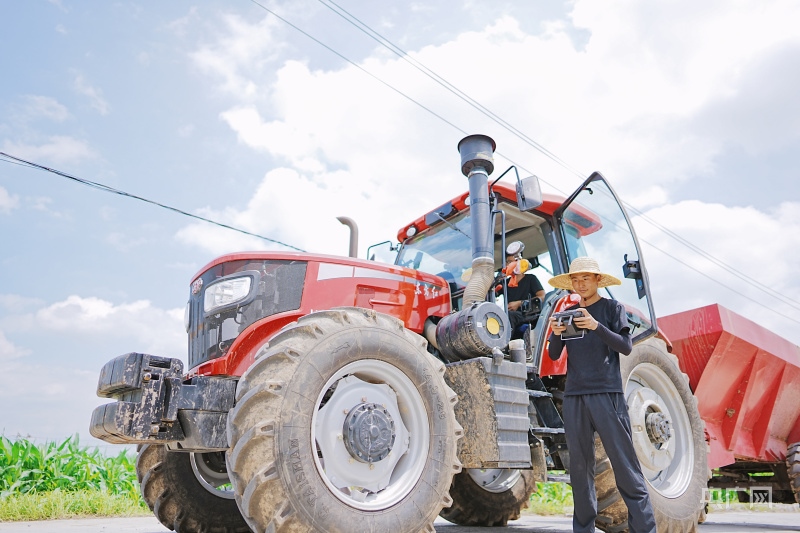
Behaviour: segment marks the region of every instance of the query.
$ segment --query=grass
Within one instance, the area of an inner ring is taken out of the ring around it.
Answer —
[[[66,492],[59,489],[51,492],[14,494],[0,500],[0,522],[9,521],[27,521],[65,519],[87,517],[114,516],[122,517],[133,516],[148,516],[152,514],[141,498],[133,499],[127,495],[113,494],[100,490],[82,490]]]
[[[571,514],[573,507],[572,493],[571,486],[565,483],[555,482],[537,482],[537,490],[531,496],[526,513],[549,516]]]
[[[60,442],[48,442],[42,445],[38,445],[26,439],[11,440],[4,436],[0,436],[0,521],[23,520],[38,520],[92,516],[127,516],[150,513],[141,498],[135,472],[135,456],[124,450],[114,457],[105,455],[96,448],[92,449],[80,445],[77,435]]]

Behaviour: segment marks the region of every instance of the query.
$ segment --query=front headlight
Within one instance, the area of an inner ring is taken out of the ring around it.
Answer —
[[[226,307],[244,300],[249,296],[253,280],[252,276],[243,276],[219,281],[206,287],[204,298],[204,312],[208,314],[219,308]]]

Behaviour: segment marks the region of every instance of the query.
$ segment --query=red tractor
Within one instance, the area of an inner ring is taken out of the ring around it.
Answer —
[[[602,290],[626,306],[636,348],[620,361],[637,452],[650,489],[660,531],[692,531],[702,516],[708,478],[706,433],[689,382],[656,325],[645,266],[632,227],[613,190],[599,173],[592,174],[568,200],[541,194],[536,177],[517,179],[514,187],[492,180],[494,142],[486,136],[470,136],[458,143],[463,171],[470,189],[399,230],[395,265],[351,258],[298,253],[258,252],[226,255],[211,262],[191,280],[185,323],[189,339],[188,370],[180,360],[132,352],[114,359],[101,370],[97,394],[117,400],[94,410],[90,433],[111,443],[139,443],[137,470],[144,499],[164,526],[177,531],[271,531],[404,532],[431,531],[437,515],[462,526],[498,526],[518,517],[540,480],[568,480],[569,462],[561,414],[566,368],[565,357],[555,363],[545,356],[549,315],[570,305],[572,295],[558,290],[524,303],[524,326],[512,331],[502,290],[496,290],[508,243],[520,243],[540,280],[566,271],[572,258],[589,254],[624,280],[622,286]],[[627,515],[602,446],[598,446],[596,477],[599,515],[596,526],[606,531],[625,531]]]

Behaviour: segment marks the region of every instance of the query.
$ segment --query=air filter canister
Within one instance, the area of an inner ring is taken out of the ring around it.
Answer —
[[[436,331],[436,339],[440,350],[447,360],[454,361],[469,359],[490,354],[495,347],[501,349],[505,348],[508,344],[511,332],[510,324],[507,316],[503,309],[493,302],[474,302],[470,307],[445,317],[438,323]]]

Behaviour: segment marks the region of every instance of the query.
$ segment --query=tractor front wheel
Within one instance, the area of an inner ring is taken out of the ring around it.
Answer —
[[[448,493],[453,476],[460,468],[455,445],[461,432],[452,408],[458,397],[444,382],[444,365],[427,353],[425,339],[405,329],[400,320],[361,308],[341,308],[312,314],[283,329],[260,352],[238,383],[236,405],[228,417],[228,435],[231,449],[227,458],[237,502],[252,530],[279,533],[397,531],[433,531],[433,522],[442,507],[452,503]]]
[[[168,451],[164,445],[141,445],[138,449],[136,469],[143,498],[150,509],[164,526],[180,533],[200,533],[204,532],[227,533],[249,533],[250,529],[245,522],[234,500],[225,464],[224,452],[196,453]]]
[[[508,520],[515,520],[519,518],[522,509],[527,508],[530,496],[536,489],[533,471],[527,470],[495,469],[466,469],[454,477],[450,493],[453,503],[450,507],[442,510],[440,516],[453,523],[464,526],[498,527],[507,525]]]

